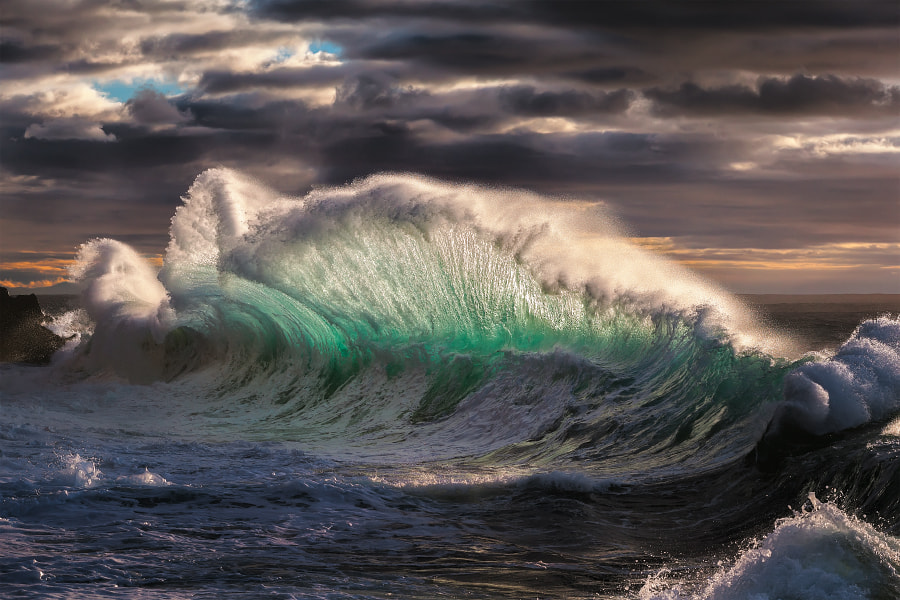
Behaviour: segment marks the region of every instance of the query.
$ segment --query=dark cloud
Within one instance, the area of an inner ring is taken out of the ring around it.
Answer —
[[[142,129],[107,125],[108,135],[115,137],[115,142],[90,138],[27,136],[23,139],[4,144],[4,166],[16,173],[80,179],[95,173],[104,173],[108,171],[144,170],[161,166],[173,167],[193,162],[203,155],[207,142],[198,137],[173,134],[146,135]]]
[[[161,93],[151,88],[145,88],[140,90],[130,99],[126,103],[127,110],[137,123],[149,125],[173,124],[186,121],[187,117],[182,113]]]
[[[817,182],[804,181],[786,182],[777,178],[753,180],[684,182],[664,188],[649,186],[643,190],[633,188],[626,191],[628,201],[619,205],[626,222],[635,224],[642,235],[667,236],[675,229],[696,248],[797,248],[834,243],[897,241],[896,220],[885,219],[884,206],[896,189],[896,184],[882,174],[882,178],[862,181],[854,177],[827,178]],[[798,200],[801,194],[815,196],[815,203]],[[847,201],[848,189],[852,190],[853,203]],[[660,195],[664,195],[666,202],[660,202]]]
[[[165,60],[181,60],[187,55],[212,52],[249,46],[262,42],[277,43],[279,37],[283,39],[289,37],[286,33],[273,38],[272,32],[266,31],[243,30],[208,31],[200,34],[176,34],[148,37],[141,40],[140,49],[144,55]]]
[[[500,2],[486,2],[476,3],[447,0],[426,3],[395,0],[258,0],[250,2],[252,13],[259,17],[293,22],[324,19],[328,20],[367,19],[382,17],[405,18],[420,18],[472,22],[482,22],[498,20],[508,20],[522,14],[516,3]]]
[[[402,34],[389,37],[359,50],[360,55],[370,59],[381,60],[407,60],[472,72],[488,72],[502,69],[509,70],[539,62],[534,51],[534,39],[530,40],[525,36],[514,36],[491,32],[454,32],[445,34]]]
[[[523,10],[535,21],[570,27],[681,29],[696,30],[709,29],[719,31],[790,27],[794,28],[821,27],[842,29],[856,27],[881,27],[900,24],[900,7],[890,0],[866,0],[850,3],[833,0],[794,0],[787,2],[772,0],[758,0],[750,3],[683,0],[652,0],[640,2],[616,2],[596,3],[562,0],[525,1]]]
[[[310,67],[282,67],[258,73],[235,72],[223,70],[213,70],[204,72],[198,86],[203,91],[214,94],[229,93],[260,89],[284,89],[310,87],[327,85],[334,86],[340,85],[349,77],[360,70],[355,66],[348,68],[328,66],[314,66]]]
[[[628,82],[638,82],[645,81],[649,76],[646,72],[641,69],[634,67],[629,67],[614,66],[610,67],[604,67],[588,68],[584,70],[564,72],[562,76],[592,84],[605,84],[609,83],[620,84]]]
[[[860,78],[846,79],[833,76],[823,76],[811,77],[799,74],[786,80],[771,78],[761,78],[755,88],[741,85],[734,85],[706,89],[694,83],[684,83],[676,90],[653,88],[644,91],[644,95],[656,102],[658,112],[665,114],[679,113],[686,114],[716,114],[751,113],[781,115],[792,114],[850,116],[864,114],[896,115],[900,105],[900,87],[888,86],[877,80]]]
[[[365,175],[372,171],[418,171],[454,180],[474,181],[535,189],[548,193],[566,192],[576,186],[586,190],[604,184],[653,180],[670,183],[701,176],[706,167],[704,159],[715,156],[717,147],[648,134],[606,133],[578,135],[539,135],[531,133],[474,136],[452,143],[427,143],[415,137],[409,129],[397,124],[380,123],[370,126],[368,130],[326,145],[322,148],[324,165],[333,165],[326,170],[329,183],[342,183]],[[695,154],[696,165],[689,166],[686,155]],[[683,161],[674,161],[675,156],[683,157]]]
[[[162,252],[171,213],[198,172],[221,164],[241,169],[286,192],[301,192],[318,183],[344,183],[377,171],[414,171],[446,179],[526,188],[554,195],[606,200],[638,236],[673,240],[686,259],[733,261],[748,249],[796,251],[837,244],[877,244],[897,238],[897,117],[900,101],[896,78],[900,64],[900,6],[896,1],[696,2],[652,0],[633,2],[508,1],[496,2],[377,0],[255,0],[217,4],[144,0],[59,2],[35,0],[4,6],[0,103],[0,203],[4,226],[1,254],[10,265],[39,256],[53,262],[90,236],[115,236],[152,255]],[[22,281],[45,271],[25,266],[8,267]],[[135,84],[177,81],[164,91]],[[725,281],[741,281],[722,269],[710,270]]]
[[[26,128],[24,135],[25,139],[54,140],[87,140],[95,142],[110,142],[115,141],[115,136],[104,130],[100,124],[75,117],[65,118],[49,119],[42,123],[33,123]]]
[[[128,62],[100,61],[96,61],[89,59],[82,58],[63,63],[55,70],[59,73],[90,75],[94,76],[109,72],[128,64]]]
[[[874,75],[900,69],[900,38],[895,33],[900,20],[900,5],[892,1],[864,1],[851,4],[831,1],[757,2],[687,2],[659,0],[640,2],[601,2],[533,1],[474,3],[464,2],[348,1],[326,2],[263,0],[251,4],[257,17],[303,24],[315,24],[320,35],[342,45],[345,57],[417,65],[450,73],[508,76],[566,77],[602,85],[629,82],[673,84],[673,74],[687,74],[700,69],[739,69],[787,75],[803,71]]]
[[[180,196],[197,173],[189,174],[179,180],[171,168],[164,171],[129,169],[123,172],[73,174],[59,171],[57,180],[40,179],[46,184],[6,194],[0,203],[4,216],[3,239],[0,245],[0,261],[44,261],[61,257],[72,258],[79,245],[93,237],[129,238],[140,251],[155,254],[161,252],[167,240],[168,224]]]
[[[372,74],[360,75],[345,81],[336,91],[335,104],[347,106],[357,110],[384,108],[393,108],[404,103],[413,101],[416,97],[425,94],[414,89],[410,86],[404,87],[388,76],[377,72]]]
[[[176,102],[179,109],[192,115],[191,124],[218,131],[236,133],[260,131],[276,133],[281,136],[300,132],[316,133],[329,128],[329,121],[319,115],[318,111],[310,110],[302,101],[277,100],[267,99],[254,94],[249,94],[221,99],[198,99],[186,98]]]
[[[605,93],[592,93],[575,90],[556,92],[550,91],[538,92],[532,86],[518,86],[501,89],[500,100],[503,108],[516,114],[532,116],[578,116],[591,113],[622,112],[628,109],[634,97],[634,93],[626,89]]]
[[[38,44],[30,45],[20,40],[8,39],[0,40],[0,63],[14,63],[36,61],[43,61],[58,58],[62,54],[61,49],[57,46],[49,44]]]
[[[709,29],[738,29],[784,27],[820,27],[843,28],[867,26],[881,27],[900,24],[900,10],[895,2],[888,0],[861,0],[851,3],[829,0],[794,0],[787,2],[764,0],[749,3],[678,0],[647,0],[640,2],[585,2],[581,0],[527,0],[475,3],[459,1],[445,1],[424,3],[401,0],[258,0],[251,3],[254,13],[259,17],[290,21],[387,17],[450,20],[472,23],[481,23],[494,21],[531,23],[571,28],[598,27],[602,28]]]

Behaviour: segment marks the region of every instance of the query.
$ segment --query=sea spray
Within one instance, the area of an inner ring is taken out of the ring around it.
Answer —
[[[175,314],[169,305],[167,292],[157,278],[155,270],[128,245],[109,239],[96,239],[82,245],[70,272],[72,277],[83,283],[82,304],[95,325],[89,341],[90,351],[79,353],[81,367],[96,371],[111,371],[135,381],[151,381],[159,375],[147,366],[146,354],[162,344],[175,319]]]
[[[471,185],[453,185],[414,175],[378,175],[341,187],[318,187],[302,198],[283,197],[232,169],[212,169],[198,176],[173,218],[170,241],[160,279],[172,290],[193,269],[214,267],[218,273],[231,273],[275,288],[302,301],[329,294],[324,300],[341,304],[353,303],[352,310],[385,308],[372,316],[389,316],[392,311],[403,312],[404,304],[428,302],[435,283],[427,278],[453,277],[453,271],[461,268],[462,284],[450,306],[436,305],[431,310],[460,309],[466,314],[472,306],[458,306],[468,292],[477,293],[489,286],[503,285],[503,280],[516,272],[502,265],[498,270],[477,247],[479,243],[492,244],[498,253],[520,262],[544,289],[569,289],[605,305],[628,302],[648,310],[689,310],[709,305],[720,322],[718,329],[747,339],[753,327],[747,311],[730,295],[670,262],[662,260],[628,242],[600,204],[553,200],[522,191],[490,189]],[[425,265],[434,268],[406,279],[405,270],[437,251],[439,262]],[[415,283],[427,283],[416,298],[410,294]],[[762,335],[753,344],[765,344],[772,333],[759,330]],[[488,302],[496,298],[470,299],[496,311]],[[433,242],[435,247],[424,247],[420,242]]]
[[[689,312],[700,316],[695,329],[700,335],[758,347],[774,341],[772,335],[753,327],[747,312],[730,295],[627,242],[599,207],[585,203],[553,201],[523,192],[451,185],[411,175],[379,175],[344,187],[315,189],[303,198],[284,198],[236,171],[215,168],[198,176],[172,220],[171,234],[159,285],[125,245],[103,239],[86,244],[72,273],[86,284],[86,304],[102,331],[127,322],[135,329],[145,328],[158,345],[164,332],[184,325],[215,335],[220,314],[209,307],[220,299],[245,306],[249,314],[261,295],[278,303],[250,319],[267,321],[288,346],[309,345],[327,355],[345,354],[357,340],[393,335],[401,339],[449,337],[477,344],[493,338],[498,346],[520,347],[520,339],[546,337],[551,346],[556,335],[596,326],[596,314],[624,309],[640,313]],[[253,323],[238,322],[237,329],[256,328]],[[278,340],[262,342],[273,351]],[[253,298],[241,298],[257,285]],[[170,305],[181,318],[173,320]]]

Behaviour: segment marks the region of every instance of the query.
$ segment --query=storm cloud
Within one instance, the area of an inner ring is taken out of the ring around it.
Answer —
[[[65,259],[90,236],[114,236],[157,258],[166,245],[168,222],[183,193],[201,170],[221,165],[242,169],[286,193],[302,193],[317,184],[341,184],[377,171],[414,171],[449,180],[519,187],[566,199],[601,200],[619,216],[636,241],[693,267],[742,292],[805,291],[806,281],[818,291],[900,292],[898,173],[900,153],[900,6],[895,1],[710,3],[667,1],[593,3],[558,1],[491,2],[371,0],[278,0],[110,3],[97,1],[34,0],[4,8],[0,46],[0,217],[0,279],[10,285],[39,287],[65,278]]]
[[[730,114],[755,113],[761,115],[846,116],[852,115],[894,118],[900,110],[900,86],[888,85],[873,79],[844,79],[833,76],[811,77],[799,74],[788,79],[770,78],[761,78],[755,86],[734,85],[705,89],[695,83],[685,82],[676,90],[670,91],[654,88],[645,91],[645,96],[656,103],[656,110],[664,114],[678,113],[691,114]]]

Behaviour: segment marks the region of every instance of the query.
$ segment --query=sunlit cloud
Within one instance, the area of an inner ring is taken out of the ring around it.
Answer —
[[[633,242],[656,253],[663,254],[689,267],[700,270],[712,268],[722,268],[757,269],[778,271],[789,270],[844,270],[868,267],[883,269],[896,269],[900,260],[900,243],[834,243],[798,248],[693,248],[680,246],[677,240],[669,237],[656,238],[632,238]]]
[[[60,277],[55,279],[42,279],[40,280],[30,279],[26,281],[17,281],[4,279],[0,279],[0,286],[16,290],[20,288],[26,290],[30,290],[40,288],[46,288],[68,282],[68,279]]]

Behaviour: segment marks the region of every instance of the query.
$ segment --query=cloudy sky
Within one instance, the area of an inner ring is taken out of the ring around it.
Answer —
[[[740,293],[900,292],[900,1],[683,2],[666,0],[604,2],[528,1],[492,2],[371,0],[15,0],[0,8],[0,283],[24,289],[46,287],[61,282],[79,244],[95,236],[114,237],[158,260],[166,244],[169,219],[192,181],[203,169],[221,165],[242,169],[284,193],[302,193],[315,184],[345,182],[376,171],[414,171],[449,180],[518,187],[562,197],[605,201],[625,224],[635,242],[671,257]]]

